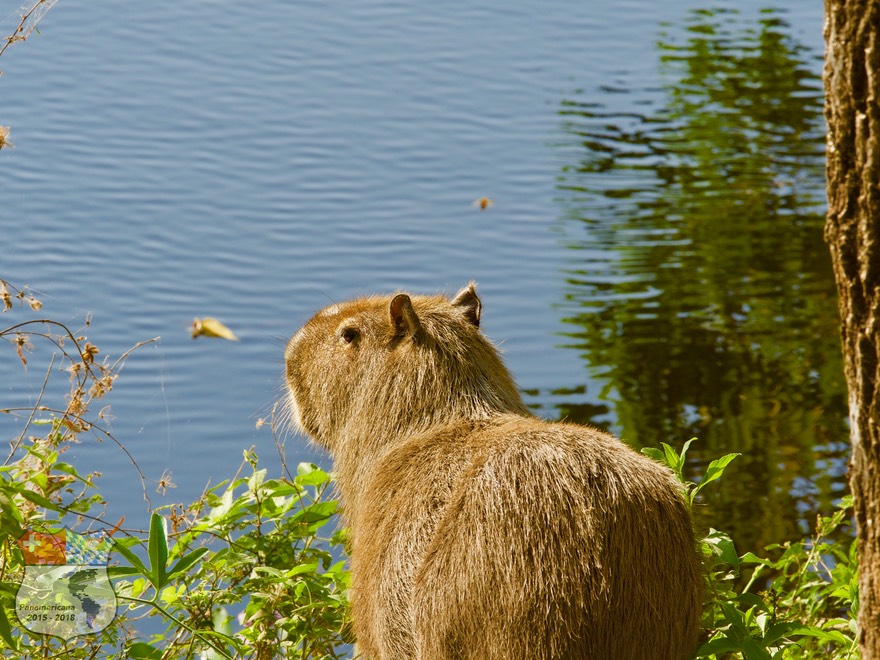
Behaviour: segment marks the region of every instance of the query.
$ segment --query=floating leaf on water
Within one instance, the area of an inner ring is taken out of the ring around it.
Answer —
[[[472,202],[472,206],[474,206],[483,210],[487,209],[494,205],[494,200],[490,198],[486,197],[482,197],[477,199]]]
[[[232,341],[238,341],[238,337],[228,328],[218,320],[210,317],[198,318],[194,319],[191,330],[192,336],[195,340],[198,336],[216,337],[226,339]]]
[[[14,144],[8,140],[8,138],[10,131],[10,127],[0,126],[0,149],[7,147],[14,147]]]

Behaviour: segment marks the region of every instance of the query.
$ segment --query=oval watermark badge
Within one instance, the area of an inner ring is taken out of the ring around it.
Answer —
[[[24,554],[25,572],[22,583],[16,595],[16,614],[22,626],[32,632],[52,635],[67,639],[80,635],[99,633],[109,626],[115,617],[117,609],[117,597],[106,571],[112,543],[102,531],[79,534],[64,528],[59,532],[50,534],[31,531],[26,532],[17,542]]]

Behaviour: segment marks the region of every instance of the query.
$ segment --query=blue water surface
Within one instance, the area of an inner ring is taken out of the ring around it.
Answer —
[[[574,98],[623,114],[662,98],[659,40],[664,32],[688,40],[687,20],[707,4],[690,0],[610,2],[333,2],[61,2],[40,23],[40,32],[0,57],[0,125],[9,125],[15,148],[0,151],[0,277],[18,286],[31,285],[46,306],[38,313],[82,329],[104,354],[116,357],[140,341],[160,337],[129,356],[111,395],[112,431],[150,481],[170,472],[176,487],[163,495],[146,482],[152,506],[196,499],[206,486],[234,475],[244,450],[253,445],[270,469],[278,464],[272,433],[256,426],[281,396],[283,343],[312,313],[332,300],[397,289],[452,292],[475,279],[484,303],[484,331],[503,348],[508,364],[538,413],[554,416],[552,391],[567,387],[584,404],[604,406],[598,420],[616,429],[615,407],[605,399],[596,355],[589,369],[566,344],[564,319],[581,309],[568,295],[573,256],[567,243],[570,208],[560,201],[560,174],[571,160],[561,107]],[[147,527],[144,487],[128,456],[111,442],[82,442],[66,458],[85,471],[98,470],[110,520],[126,516],[126,527]],[[821,5],[795,0],[714,3],[746,24],[773,10],[792,39],[803,45],[816,77],[821,69]],[[13,349],[0,354],[0,406],[35,402],[51,351],[37,348],[24,372]],[[196,316],[217,316],[241,338],[240,343],[190,338],[189,325]],[[329,458],[294,434],[286,434],[288,459],[330,465]],[[0,25],[7,34],[15,27],[19,2],[0,3]],[[15,438],[23,420],[3,414],[0,437]],[[0,325],[36,316],[23,309],[0,318]],[[602,261],[606,246],[586,247],[589,258]],[[483,212],[471,203],[484,195],[496,202]]]

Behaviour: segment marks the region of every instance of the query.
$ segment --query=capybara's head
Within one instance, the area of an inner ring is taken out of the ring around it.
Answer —
[[[289,341],[286,351],[286,377],[293,421],[311,438],[334,453],[339,442],[348,437],[363,439],[367,433],[382,433],[388,440],[442,423],[462,419],[482,419],[497,411],[527,413],[514,382],[491,342],[479,331],[481,304],[472,282],[450,299],[442,295],[425,296],[402,293],[391,296],[370,296],[332,305],[315,314]]]

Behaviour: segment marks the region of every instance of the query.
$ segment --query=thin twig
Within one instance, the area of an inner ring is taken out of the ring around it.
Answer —
[[[21,433],[18,437],[12,444],[10,453],[4,462],[4,466],[9,464],[10,459],[11,460],[23,441],[28,429],[37,413],[42,408],[41,403],[54,363],[56,355],[53,353],[42,385],[35,404],[27,409],[30,413],[28,418]]]
[[[13,34],[5,38],[5,42],[0,49],[0,57],[4,53],[9,46],[13,43],[26,40],[28,38],[44,15],[56,4],[58,0],[39,0],[27,11],[23,14],[20,22]],[[45,4],[45,6],[40,14],[28,25],[26,25],[30,19],[34,16],[38,9]]]
[[[11,333],[29,335],[35,335],[47,340],[58,348],[71,364],[82,364],[83,371],[73,391],[85,391],[86,384],[90,380],[96,383],[108,374],[117,375],[125,360],[135,350],[147,344],[156,342],[158,338],[139,342],[119,356],[109,368],[103,365],[101,375],[92,369],[91,361],[84,351],[79,340],[65,324],[49,319],[38,319],[15,324],[0,331],[0,337]],[[7,465],[26,436],[28,430],[37,412],[46,412],[57,415],[62,419],[68,419],[81,423],[84,429],[101,434],[112,441],[124,452],[140,478],[144,497],[150,509],[152,505],[146,486],[146,479],[137,462],[127,448],[108,430],[84,418],[71,409],[77,397],[72,396],[66,410],[62,411],[42,406],[41,401],[56,357],[54,353],[37,401],[33,407],[20,409],[29,411],[29,416],[24,428],[14,443],[10,454],[3,464]],[[56,327],[63,331],[59,336],[43,332],[21,331],[21,329],[35,324]],[[79,358],[78,363],[61,343],[63,335],[71,340]],[[90,396],[85,402],[84,407],[86,410],[94,397]],[[11,408],[2,412],[13,412],[19,409]]]
[[[279,402],[276,402],[272,408],[270,419],[270,426],[272,433],[275,446],[278,453],[282,468],[284,472],[291,481],[293,481],[294,477],[288,468],[285,445],[279,438],[276,419]]]
[[[52,343],[66,354],[64,347],[59,342],[55,340],[55,336],[37,332],[17,332],[19,328],[37,324],[42,324],[59,327],[63,330],[63,334],[70,338],[76,348],[80,358],[89,374],[93,379],[98,380],[89,365],[89,361],[79,345],[79,342],[70,329],[63,323],[49,319],[37,319],[19,323],[8,327],[0,332],[0,336],[13,332],[20,334],[34,335],[43,337]]]
[[[80,422],[83,426],[83,430],[88,430],[94,433],[99,433],[114,443],[125,453],[138,475],[141,481],[145,499],[151,509],[151,502],[147,494],[146,479],[133,455],[130,452],[111,432],[97,424],[96,424],[77,414],[73,413],[68,410],[63,411],[46,407],[41,407],[40,411],[58,415],[60,419],[67,418],[76,422]],[[28,408],[11,408],[2,410],[5,412],[15,412],[21,410],[28,410]]]

